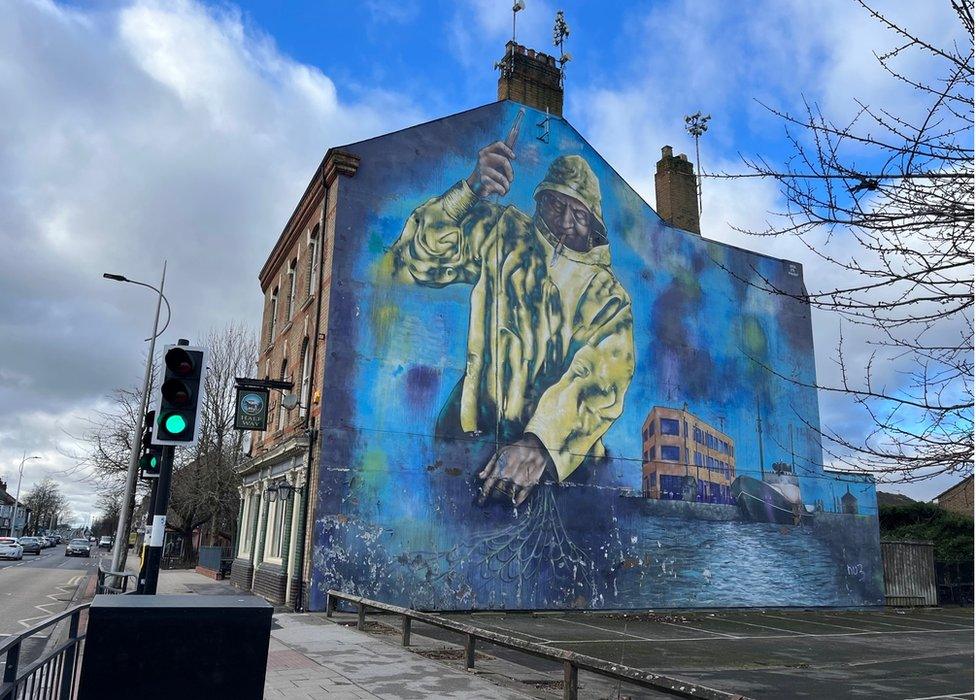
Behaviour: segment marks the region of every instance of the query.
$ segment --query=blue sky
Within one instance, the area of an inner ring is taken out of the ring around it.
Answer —
[[[140,279],[156,279],[162,258],[168,256],[175,317],[170,339],[198,336],[233,319],[256,325],[262,304],[256,273],[326,149],[491,102],[498,77],[493,67],[512,31],[508,0],[206,3],[198,0],[55,3],[48,0],[13,0],[0,26],[0,243],[8,253],[0,262],[0,474],[10,481],[25,450],[41,456],[25,473],[25,489],[47,474],[62,479],[78,514],[91,512],[95,489],[71,470],[72,438],[113,387],[138,383],[149,300],[100,280],[107,268]],[[839,122],[854,114],[856,98],[910,115],[920,107],[911,93],[893,86],[872,55],[897,43],[851,0],[764,0],[728,3],[687,0],[606,3],[529,1],[517,24],[519,42],[550,52],[554,10],[563,9],[570,27],[565,116],[652,206],[653,168],[665,143],[693,155],[693,145],[683,129],[683,115],[699,110],[713,114],[701,155],[707,171],[739,169],[739,155],[762,154],[775,163],[784,160],[783,126],[758,103],[795,111],[806,96]],[[782,203],[769,182],[706,182],[702,231],[708,237],[804,262],[807,281],[835,282],[834,271],[822,268],[789,241],[748,238],[733,227],[758,228]],[[884,1],[885,12],[938,44],[961,35],[949,2]],[[821,381],[837,379],[832,353],[839,323],[823,313],[813,318]],[[842,401],[821,397],[822,423],[858,427],[864,414]],[[844,330],[855,362],[866,357],[866,338],[855,329]],[[916,498],[930,498],[951,484],[941,479],[908,488]],[[901,67],[924,77],[933,69],[925,60],[909,59]],[[896,362],[883,368],[884,378],[898,382]]]

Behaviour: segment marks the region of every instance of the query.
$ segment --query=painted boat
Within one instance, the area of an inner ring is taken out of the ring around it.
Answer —
[[[740,475],[731,483],[731,493],[744,517],[752,521],[791,525],[798,524],[801,518],[806,514],[801,502],[799,484],[795,475],[781,472],[767,476],[761,480],[750,476]]]

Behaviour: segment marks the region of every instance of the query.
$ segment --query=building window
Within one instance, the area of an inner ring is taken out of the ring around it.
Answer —
[[[307,297],[311,297],[318,282],[319,258],[320,257],[319,250],[320,241],[319,230],[319,226],[316,225],[311,234],[308,249],[309,254],[308,271]]]
[[[273,510],[269,517],[270,537],[270,545],[268,549],[268,557],[273,558],[279,558],[282,556],[283,540],[283,535],[285,524],[286,501],[278,500],[271,504]]]
[[[282,430],[285,426],[287,422],[287,410],[284,406],[284,402],[279,400],[278,424],[277,429]],[[280,378],[283,381],[287,381],[287,359],[282,359]]]
[[[300,377],[300,393],[299,414],[301,418],[304,418],[307,412],[310,393],[311,371],[310,365],[311,359],[309,349],[309,341],[306,337],[303,342],[301,354]]]
[[[270,302],[268,329],[268,343],[270,344],[275,339],[275,327],[278,308],[278,288],[276,287],[272,292]]]
[[[245,497],[242,511],[242,515],[239,526],[241,530],[238,542],[238,555],[243,555],[249,550],[249,527],[248,527],[250,512],[250,497]]]
[[[660,418],[661,428],[661,435],[667,435],[680,436],[680,424],[678,420],[666,418]]]
[[[287,320],[291,320],[294,311],[297,283],[297,258],[291,261],[288,272],[288,292],[286,312],[286,316]]]
[[[243,530],[240,540],[239,554],[245,555],[251,552],[253,527],[255,521],[258,515],[258,510],[260,502],[253,494],[246,497],[243,515],[241,522],[241,526]]]
[[[664,500],[683,500],[684,483],[684,479],[680,477],[668,475],[660,475],[660,498]]]
[[[674,445],[661,445],[660,448],[661,460],[679,462],[681,458],[681,447]]]

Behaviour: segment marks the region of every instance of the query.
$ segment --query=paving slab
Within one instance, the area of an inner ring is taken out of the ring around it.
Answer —
[[[423,656],[352,628],[326,619],[324,615],[281,613],[274,616],[269,648],[265,690],[265,698],[296,700],[311,698],[334,700],[421,700],[485,698],[504,700],[523,700],[531,696],[495,684],[480,675],[462,670]],[[160,572],[157,590],[158,594],[252,595],[234,588],[227,582],[217,582],[191,570],[166,570]]]
[[[317,683],[320,691],[315,697],[382,698],[386,699],[469,698],[497,698],[503,700],[524,700],[528,695],[498,686],[476,675],[455,669],[349,627],[328,621],[324,622],[320,616],[301,614],[279,614],[274,617],[278,628],[272,631],[272,639],[286,646],[288,650],[269,653],[268,688],[285,693],[284,697],[304,697],[300,694]],[[309,677],[300,680],[296,679],[296,671]],[[302,662],[295,654],[302,656],[307,660]]]

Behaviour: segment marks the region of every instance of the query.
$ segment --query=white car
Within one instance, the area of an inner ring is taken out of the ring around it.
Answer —
[[[19,544],[16,539],[8,537],[0,537],[0,559],[10,559],[21,560],[23,557],[23,546]]]

